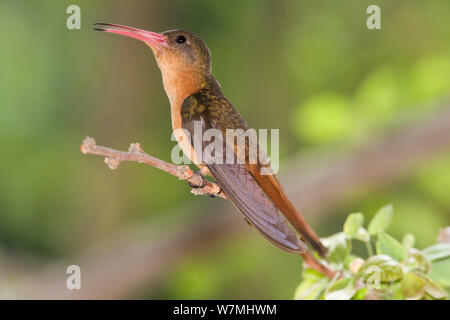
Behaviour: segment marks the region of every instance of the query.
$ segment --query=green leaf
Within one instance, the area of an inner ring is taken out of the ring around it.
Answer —
[[[402,291],[403,295],[406,300],[418,300],[424,297],[425,293],[425,289],[426,283],[424,279],[413,273],[408,272],[403,276],[402,283]]]
[[[343,230],[348,236],[353,237],[357,234],[359,229],[363,224],[364,218],[363,214],[358,212],[359,213],[352,213],[348,215],[344,224]]]
[[[356,239],[365,242],[369,242],[370,240],[370,236],[369,232],[363,227],[360,227],[357,232],[355,236],[353,237]]]
[[[352,300],[365,300],[366,297],[369,292],[369,289],[365,287],[362,288],[356,291],[355,295],[352,298]]]
[[[402,241],[403,246],[408,250],[409,248],[413,248],[415,244],[415,238],[413,234],[408,233],[403,236]]]
[[[402,283],[401,281],[397,281],[387,286],[386,293],[385,297],[382,298],[385,300],[405,300],[404,295],[403,297]]]
[[[310,281],[315,282],[325,277],[323,274],[311,268],[304,268],[302,272],[302,279]]]
[[[409,251],[409,257],[406,266],[411,270],[417,269],[423,272],[427,273],[431,269],[431,265],[429,261],[428,261],[423,253],[419,250],[415,248],[410,248]]]
[[[450,243],[439,243],[434,245],[433,245],[423,250],[423,252],[427,258],[431,261],[433,261],[450,257]]]
[[[442,286],[446,287],[450,287],[450,259],[444,259],[442,260],[434,261],[432,264],[431,270],[429,274],[430,277],[436,282]]]
[[[436,299],[443,299],[447,297],[447,293],[436,283],[429,277],[427,275],[423,274],[419,274],[420,277],[424,279],[426,283],[425,288],[426,293]]]
[[[340,263],[344,262],[351,250],[351,241],[344,232],[340,232],[329,237],[321,239],[323,243],[328,249],[328,261],[336,263]]]
[[[403,246],[394,238],[381,231],[378,235],[378,238],[376,244],[376,248],[377,254],[386,254],[398,261],[404,261],[407,257],[407,252]]]
[[[308,268],[303,270],[302,277],[303,280],[296,289],[294,296],[294,300],[315,300],[320,299],[324,291],[330,280],[326,277],[313,269]]]
[[[368,228],[368,230],[371,235],[375,235],[380,232],[386,230],[387,228],[390,224],[392,220],[393,212],[393,206],[390,204],[383,207],[378,211],[370,222]]]
[[[376,255],[367,259],[366,261],[360,269],[359,274],[363,279],[367,280],[371,279],[375,281],[378,276],[381,282],[387,282],[394,281],[400,279],[403,275],[403,270],[399,262],[398,262],[387,255]]]
[[[331,284],[329,288],[326,291],[324,296],[326,301],[327,300],[349,300],[355,295],[356,291],[354,284],[354,279],[352,278],[343,278],[338,280]]]

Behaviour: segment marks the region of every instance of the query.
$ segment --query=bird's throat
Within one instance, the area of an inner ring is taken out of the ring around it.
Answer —
[[[174,67],[169,69],[162,69],[162,75],[164,88],[171,104],[172,105],[177,104],[182,104],[185,98],[203,89],[206,85],[206,77],[202,75],[195,72],[195,70],[189,69],[176,70]]]

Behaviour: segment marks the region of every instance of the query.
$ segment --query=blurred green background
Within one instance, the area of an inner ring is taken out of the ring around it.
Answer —
[[[85,135],[94,136],[99,144],[126,149],[130,142],[139,141],[148,153],[170,162],[172,148],[169,103],[163,90],[160,74],[150,50],[139,41],[92,31],[93,22],[109,22],[134,26],[158,32],[176,28],[189,29],[206,41],[213,55],[213,71],[228,98],[254,128],[280,128],[281,175],[287,176],[282,164],[295,156],[320,151],[325,159],[329,150],[354,150],[369,145],[376,135],[388,133],[409,117],[418,118],[437,111],[450,92],[450,2],[446,0],[358,1],[217,1],[19,1],[1,0],[0,5],[0,104],[0,283],[4,297],[27,297],[14,285],[31,275],[35,276],[46,266],[64,260],[77,265],[76,256],[134,226],[150,226],[159,236],[193,228],[219,203],[240,221],[239,213],[221,200],[191,196],[187,184],[157,170],[132,163],[123,163],[117,171],[110,171],[99,157],[81,155],[79,147]],[[290,299],[300,279],[301,259],[276,249],[249,227],[241,232],[225,236],[166,264],[156,279],[143,278],[135,288],[113,296],[124,298],[204,299],[209,298],[263,298]],[[353,192],[322,212],[311,222],[321,236],[339,231],[347,213],[360,210],[370,217],[382,205],[392,203],[396,211],[390,233],[397,237],[409,232],[416,234],[419,249],[434,243],[439,229],[450,224],[450,153],[448,149],[431,157],[400,178],[385,185]],[[382,30],[366,29],[366,7],[377,3],[381,8]],[[81,6],[81,30],[68,30],[66,9],[71,3]],[[139,273],[137,266],[123,271],[125,283],[127,274]],[[118,261],[104,260],[105,269]]]

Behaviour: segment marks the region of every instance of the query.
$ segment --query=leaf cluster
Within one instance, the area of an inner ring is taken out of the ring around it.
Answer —
[[[326,238],[321,239],[329,252],[327,261],[320,261],[338,272],[332,280],[310,268],[304,268],[302,276],[302,280],[295,292],[294,299],[323,300],[342,300],[385,299],[408,300],[427,300],[445,299],[448,295],[443,287],[450,287],[450,243],[438,243],[422,250],[415,248],[415,237],[411,234],[405,234],[400,242],[385,232],[393,218],[393,205],[387,205],[380,209],[366,227],[364,227],[364,215],[358,212],[349,214],[343,226],[343,231]],[[363,258],[352,253],[352,245],[354,241],[359,241],[365,244],[367,251],[367,257]]]

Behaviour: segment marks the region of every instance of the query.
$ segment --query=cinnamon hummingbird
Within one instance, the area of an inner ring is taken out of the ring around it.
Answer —
[[[114,24],[96,23],[96,30],[118,34],[140,40],[150,47],[161,71],[164,88],[170,101],[172,125],[173,131],[190,133],[194,137],[194,122],[200,123],[202,132],[212,128],[220,131],[225,136],[228,129],[246,129],[250,128],[240,114],[225,97],[218,82],[211,73],[211,54],[204,41],[189,31],[181,30],[173,30],[157,33],[131,27]],[[199,174],[207,174],[213,177],[226,196],[241,212],[249,223],[255,227],[264,237],[283,250],[304,256],[308,253],[304,240],[323,257],[326,257],[326,250],[317,235],[291,203],[275,174],[261,174],[261,168],[269,166],[259,160],[255,163],[246,162],[226,163],[206,163],[200,160],[191,139],[187,134],[177,134],[177,141],[183,151],[190,160],[200,168]],[[230,146],[235,153],[235,160],[239,151],[234,144]],[[247,141],[244,150],[249,153]],[[290,228],[288,222],[300,235]]]

